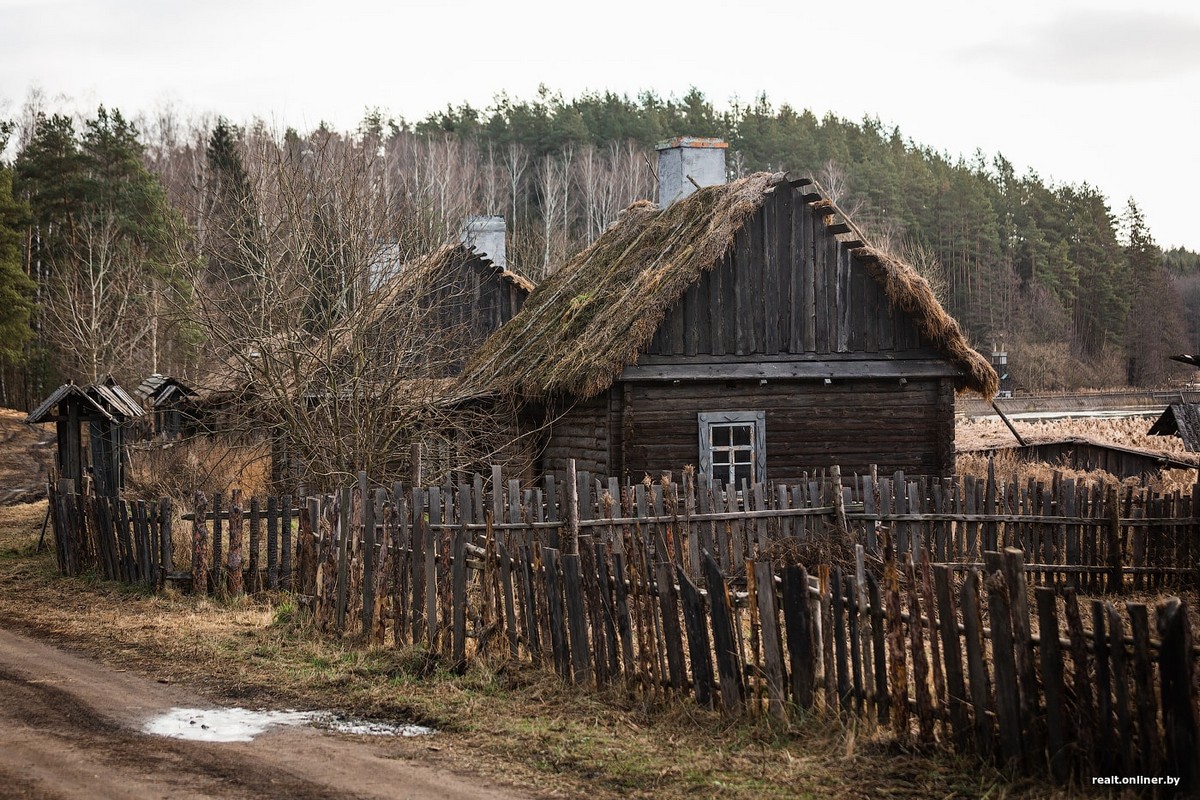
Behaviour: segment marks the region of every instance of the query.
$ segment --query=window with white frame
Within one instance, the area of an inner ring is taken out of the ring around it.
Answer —
[[[743,481],[750,485],[765,481],[765,411],[752,412],[703,412],[698,415],[700,470],[714,482],[740,487]]]

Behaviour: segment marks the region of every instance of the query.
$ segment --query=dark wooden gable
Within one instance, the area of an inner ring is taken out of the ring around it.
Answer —
[[[914,319],[893,307],[879,284],[825,222],[820,206],[809,205],[803,188],[782,182],[736,237],[721,263],[706,273],[671,309],[638,363],[648,365],[677,362],[716,363],[727,361],[825,361],[874,359],[940,361],[945,359],[921,337]],[[942,374],[954,371],[948,363]],[[937,365],[926,363],[928,372]]]
[[[518,312],[528,292],[506,277],[503,271],[479,255],[463,250],[455,253],[446,268],[434,276],[423,301],[428,307],[438,309],[440,321],[444,328],[463,331],[468,346],[476,346]]]
[[[386,297],[376,305],[373,338],[392,364],[413,368],[421,365],[432,366],[440,378],[457,374],[465,362],[484,340],[517,314],[529,293],[531,283],[495,265],[485,257],[460,245],[446,247],[420,261],[406,267],[394,286],[385,288]]]

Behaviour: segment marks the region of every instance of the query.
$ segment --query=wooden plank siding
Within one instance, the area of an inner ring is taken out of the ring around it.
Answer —
[[[442,363],[449,363],[456,373],[472,350],[519,312],[527,292],[503,276],[501,270],[477,254],[469,253],[449,259],[444,272],[434,276],[421,302],[424,306],[435,310],[435,321],[440,329],[454,334],[446,340],[434,343],[447,351],[441,356]]]
[[[882,471],[946,475],[953,471],[953,386],[949,380],[911,380],[905,387],[888,380],[835,382],[831,385],[807,381],[666,384],[640,383],[631,385],[629,408],[623,410],[629,422],[624,463],[613,463],[609,474],[628,475],[636,480],[682,464],[695,464],[699,461],[697,415],[701,412],[734,411],[765,411],[766,477],[772,481],[797,481],[802,472],[839,465],[845,472],[864,472],[876,463]]]
[[[798,191],[782,183],[755,216],[736,234],[726,256],[687,291],[666,316],[639,363],[656,363],[668,358],[735,355],[744,361],[819,353],[825,358],[861,359],[870,352],[891,359],[940,358],[933,346],[922,339],[912,318],[893,309],[881,286],[870,276],[867,266],[825,228],[824,215],[795,196]]]
[[[575,458],[578,470],[640,479],[685,464],[699,464],[698,413],[726,411],[766,411],[766,478],[772,481],[797,481],[802,473],[838,465],[846,472],[867,472],[873,463],[886,473],[902,470],[909,474],[950,475],[954,466],[953,382],[946,378],[909,380],[905,386],[892,379],[837,381],[830,385],[815,381],[760,381],[635,382],[619,384],[607,393],[559,411],[542,454],[541,469],[565,475],[567,459]]]

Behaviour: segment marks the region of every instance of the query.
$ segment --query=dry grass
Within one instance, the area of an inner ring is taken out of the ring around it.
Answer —
[[[90,578],[64,579],[54,573],[52,555],[32,553],[45,504],[0,509],[0,615],[8,624],[88,652],[102,660],[171,681],[189,682],[223,700],[253,704],[335,709],[375,718],[409,718],[438,726],[437,759],[452,766],[498,776],[548,795],[608,797],[907,797],[1054,794],[1023,777],[1013,784],[972,760],[902,750],[868,729],[851,730],[816,718],[788,726],[763,720],[732,721],[683,701],[645,701],[617,688],[597,693],[568,688],[549,673],[524,665],[503,662],[458,676],[421,649],[360,648],[354,642],[316,636],[285,594],[225,604],[171,593],[155,596]],[[395,743],[407,757],[429,758],[428,742]]]
[[[1030,443],[1068,438],[1081,438],[1112,445],[1141,449],[1184,458],[1190,456],[1179,437],[1147,436],[1151,421],[1143,418],[1120,418],[1112,419],[1080,418],[1030,422],[1016,420],[1013,427]],[[1016,444],[1016,440],[998,417],[958,420],[956,427],[956,442],[959,449],[975,449],[991,446],[1008,446]]]
[[[126,493],[131,497],[146,498],[168,497],[191,505],[195,491],[199,490],[210,496],[218,492],[227,495],[234,488],[240,488],[246,496],[265,496],[270,490],[270,457],[268,445],[262,443],[236,444],[223,437],[200,436],[163,446],[160,442],[142,443],[132,448],[132,467],[127,477]]]
[[[0,407],[0,504],[28,502],[45,496],[45,486],[54,457],[53,446],[42,446],[48,442],[52,442],[54,437],[53,427],[46,425],[29,426],[24,423],[27,413]]]
[[[1139,478],[1120,479],[1108,472],[1097,470],[1077,470],[1061,464],[1022,460],[1015,453],[1001,451],[992,456],[961,451],[991,447],[1004,447],[1017,444],[1011,433],[998,418],[958,420],[956,427],[956,441],[959,452],[956,462],[956,474],[987,478],[989,458],[994,460],[996,474],[1007,480],[1014,476],[1022,483],[1030,479],[1049,485],[1057,473],[1080,482],[1098,482],[1115,485],[1141,485]],[[1032,443],[1068,438],[1080,438],[1102,443],[1151,451],[1174,457],[1192,458],[1177,437],[1148,436],[1149,421],[1135,418],[1115,419],[1076,419],[1030,422],[1015,421],[1014,425],[1023,438]],[[1197,479],[1196,470],[1165,470],[1145,482],[1156,491],[1190,493]]]

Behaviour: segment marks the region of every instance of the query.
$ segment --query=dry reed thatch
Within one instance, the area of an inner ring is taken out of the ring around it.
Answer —
[[[627,365],[635,364],[670,309],[705,272],[719,265],[738,232],[761,207],[777,185],[787,187],[783,174],[758,173],[728,184],[706,187],[662,210],[646,200],[633,203],[598,240],[542,282],[526,301],[520,313],[487,340],[482,349],[466,364],[458,391],[466,397],[505,392],[536,399],[561,393],[587,399],[609,388]],[[910,267],[875,250],[863,248],[853,252],[867,264],[894,304],[918,318],[922,333],[964,371],[959,385],[990,398],[997,390],[997,377],[987,362],[971,349],[956,322],[941,308],[926,282]]]
[[[864,261],[870,274],[884,289],[886,295],[891,302],[914,318],[922,335],[961,366],[967,372],[967,379],[959,389],[973,390],[989,401],[999,389],[999,378],[987,360],[970,346],[957,321],[946,312],[937,299],[927,280],[912,267],[887,253],[870,245],[854,250],[854,255]]]
[[[587,398],[607,389],[626,365],[636,362],[639,351],[653,336],[671,305],[707,270],[717,264],[746,220],[762,206],[773,179],[770,174],[760,173],[729,184],[705,188],[661,211],[649,201],[634,202],[600,238],[541,283],[515,318],[489,339],[464,370],[464,389],[511,392],[534,398],[564,392]]]

